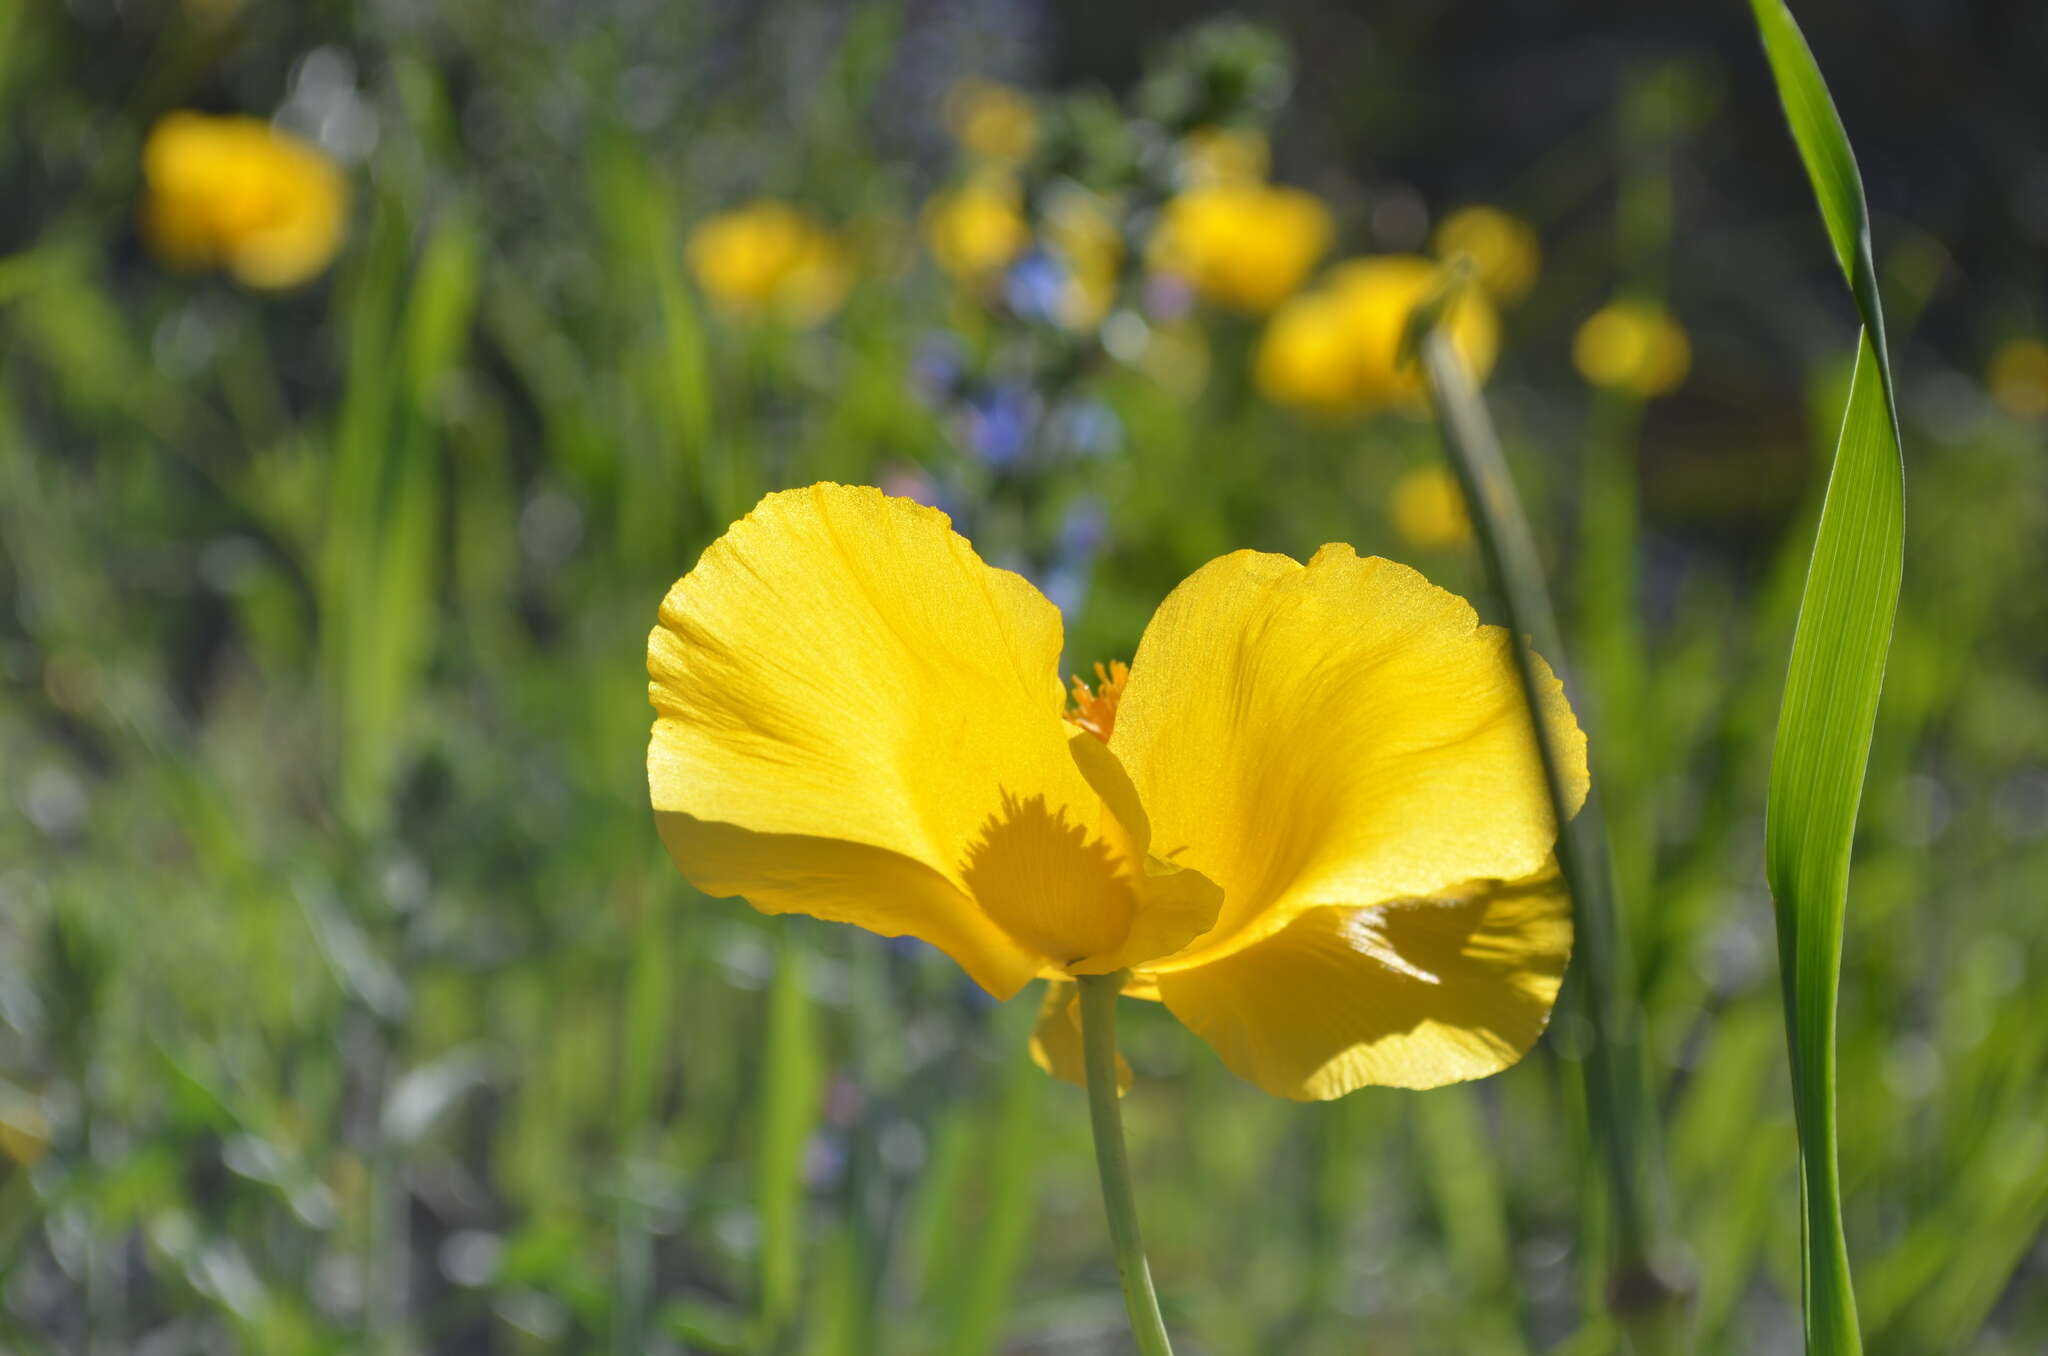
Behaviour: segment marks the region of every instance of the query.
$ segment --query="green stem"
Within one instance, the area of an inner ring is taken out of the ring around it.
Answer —
[[[1124,1299],[1139,1351],[1145,1356],[1172,1356],[1172,1349],[1160,1312],[1142,1243],[1120,1113],[1115,1026],[1117,1001],[1126,973],[1079,977],[1083,1046],[1092,1128],[1112,1244]]]

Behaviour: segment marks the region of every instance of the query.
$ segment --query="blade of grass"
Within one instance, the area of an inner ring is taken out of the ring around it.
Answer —
[[[777,1350],[787,1341],[800,1314],[805,1194],[804,1153],[816,1119],[821,1059],[811,1002],[805,991],[805,952],[793,929],[778,929],[778,966],[770,992],[767,1019],[767,1053],[762,1065],[759,1156],[757,1173],[760,1226],[757,1335],[761,1350]]]
[[[1657,1265],[1662,1229],[1656,1219],[1648,1104],[1626,955],[1615,906],[1613,877],[1597,786],[1575,817],[1570,815],[1563,768],[1546,726],[1532,721],[1559,830],[1557,856],[1573,900],[1576,975],[1593,1038],[1585,1063],[1589,1112],[1609,1179],[1615,1230],[1613,1271],[1608,1284],[1608,1303],[1640,1351],[1674,1350],[1682,1347],[1686,1302],[1680,1289]],[[1449,461],[1456,475],[1508,630],[1523,641],[1514,651],[1525,694],[1538,692],[1535,654],[1542,654],[1561,678],[1566,676],[1562,645],[1531,531],[1506,466],[1489,414],[1449,337],[1437,324],[1464,279],[1454,273],[1445,288],[1419,308],[1409,322],[1407,345],[1421,362]]]
[[[1824,1356],[1862,1351],[1842,1220],[1836,1145],[1836,1013],[1850,858],[1903,568],[1903,471],[1901,445],[1863,191],[1851,148],[1810,49],[1782,0],[1752,0],[1752,8],[1791,131],[1812,182],[1828,236],[1863,322],[1848,401],[1822,507],[1790,658],[1772,760],[1766,822],[1766,869],[1776,908],[1800,1155],[1806,1338],[1808,1351]]]

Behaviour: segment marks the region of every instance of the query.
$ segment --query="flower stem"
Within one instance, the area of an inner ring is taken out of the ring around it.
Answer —
[[[1593,1040],[1584,1064],[1589,1113],[1607,1173],[1615,1237],[1608,1303],[1639,1353],[1688,1351],[1689,1288],[1658,1262],[1665,1232],[1660,1171],[1643,1065],[1629,954],[1614,896],[1614,879],[1597,787],[1574,817],[1554,736],[1537,713],[1538,655],[1543,655],[1559,679],[1568,679],[1563,650],[1537,550],[1488,410],[1453,343],[1437,323],[1442,307],[1455,293],[1456,282],[1434,302],[1418,309],[1409,330],[1436,414],[1448,460],[1460,484],[1483,558],[1511,635],[1522,638],[1513,655],[1531,713],[1531,724],[1559,829],[1556,856],[1572,897],[1575,950],[1573,965]]]
[[[1082,1039],[1093,1135],[1112,1244],[1124,1299],[1139,1351],[1145,1356],[1172,1356],[1172,1349],[1160,1312],[1142,1243],[1120,1113],[1115,1028],[1117,1002],[1126,973],[1079,976]]]

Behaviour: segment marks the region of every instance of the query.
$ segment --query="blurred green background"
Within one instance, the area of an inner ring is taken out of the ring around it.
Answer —
[[[1760,804],[1790,626],[1854,328],[1742,6],[1683,16],[1564,4],[1277,4],[1255,30],[1204,8],[943,0],[851,4],[2,2],[0,17],[0,1350],[26,1353],[1113,1352],[1127,1349],[1077,1089],[1047,1082],[1022,1055],[1034,999],[993,1006],[936,952],[692,895],[655,842],[644,792],[644,638],[664,588],[763,491],[822,478],[869,481],[942,504],[993,561],[1027,570],[1069,613],[1070,668],[1129,654],[1152,607],[1193,566],[1242,545],[1303,555],[1332,539],[1406,560],[1489,609],[1456,517],[1430,505],[1435,433],[1403,398],[1291,409],[1258,374],[1274,320],[1231,310],[1155,243],[1176,202],[1213,181],[1290,184],[1324,204],[1338,258],[1431,252],[1456,208],[1490,203],[1541,241],[1533,288],[1504,290],[1489,394],[1550,561],[1610,821],[1657,1126],[1664,1271],[1688,1289],[1701,1351],[1798,1350],[1797,1187]],[[2048,14],[2020,3],[1800,6],[1864,164],[1892,323],[1908,461],[1907,579],[1862,819],[1844,959],[1841,1098],[1849,1241],[1873,1353],[2040,1353],[2048,1344],[2048,467],[2047,158],[2037,137]],[[1603,1182],[1578,1070],[1588,1038],[1569,986],[1549,1035],[1519,1067],[1481,1085],[1296,1107],[1259,1094],[1150,1005],[1124,1005],[1135,1170],[1168,1316],[1186,1353],[1613,1352]],[[201,257],[175,257],[164,222],[276,178],[268,152],[205,152],[195,188],[143,154],[153,126],[178,109],[275,121],[348,197],[326,213],[289,173],[285,198],[333,228],[299,286],[252,286],[245,223],[207,216]],[[1580,325],[1616,297],[1682,327],[1686,362],[1598,361]],[[1265,258],[1267,227],[1225,215],[1219,267]]]

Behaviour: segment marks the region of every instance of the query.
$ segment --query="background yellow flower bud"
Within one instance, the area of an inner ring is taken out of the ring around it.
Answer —
[[[1182,180],[1189,186],[1257,183],[1266,179],[1270,164],[1270,147],[1266,137],[1254,131],[1213,126],[1195,128],[1183,140],[1180,147]]]
[[[1365,404],[1356,342],[1344,304],[1327,292],[1313,292],[1294,298],[1273,316],[1262,337],[1254,362],[1254,380],[1265,397],[1278,404],[1334,412],[1353,410]]]
[[[1691,346],[1685,331],[1661,308],[1641,302],[1618,301],[1601,308],[1580,326],[1573,345],[1573,362],[1583,378],[1595,386],[1626,391],[1645,398],[1667,393],[1682,383],[1690,368]]]
[[[1443,467],[1434,465],[1408,470],[1395,483],[1391,491],[1390,512],[1395,529],[1407,543],[1423,550],[1442,550],[1462,546],[1472,539],[1472,530],[1463,495],[1453,476]]]
[[[932,255],[943,270],[959,278],[978,278],[1003,268],[1024,251],[1030,240],[1030,229],[1022,211],[1022,194],[1015,182],[1003,176],[980,176],[934,198],[926,210],[926,228]]]
[[[1490,206],[1476,205],[1463,208],[1447,216],[1435,232],[1434,247],[1437,256],[1447,261],[1461,255],[1471,258],[1478,281],[1498,303],[1511,304],[1527,294],[1540,272],[1541,252],[1535,231],[1525,221]]]
[[[1263,315],[1293,292],[1329,247],[1334,227],[1329,211],[1315,195],[1293,188],[1239,183],[1191,189],[1168,202],[1148,250],[1152,268],[1186,278],[1205,299],[1243,312]]]
[[[1324,287],[1291,300],[1270,321],[1255,359],[1254,377],[1263,394],[1275,402],[1332,414],[1362,413],[1385,408],[1418,406],[1424,396],[1419,371],[1400,362],[1400,340],[1409,315],[1435,285],[1440,271],[1432,261],[1416,256],[1377,256],[1350,261],[1335,269]],[[1455,302],[1448,321],[1452,342],[1477,380],[1490,374],[1499,343],[1497,314],[1484,294],[1469,290]]]
[[[225,267],[246,286],[284,289],[304,282],[322,272],[335,256],[343,236],[348,204],[348,185],[338,165],[313,145],[258,119],[238,116],[216,117],[181,111],[166,116],[154,126],[144,146],[142,165],[147,191],[143,212],[143,233],[152,250],[166,263],[185,268]]]
[[[764,200],[713,217],[698,226],[689,239],[686,253],[701,290],[721,309],[734,315],[771,315],[804,327],[821,323],[839,308],[852,282],[852,266],[843,246],[813,217],[783,202]]]
[[[1028,159],[1038,142],[1038,119],[1030,98],[1012,86],[971,75],[954,84],[946,96],[941,110],[947,127],[957,142],[972,155],[992,161],[1014,164]]]

